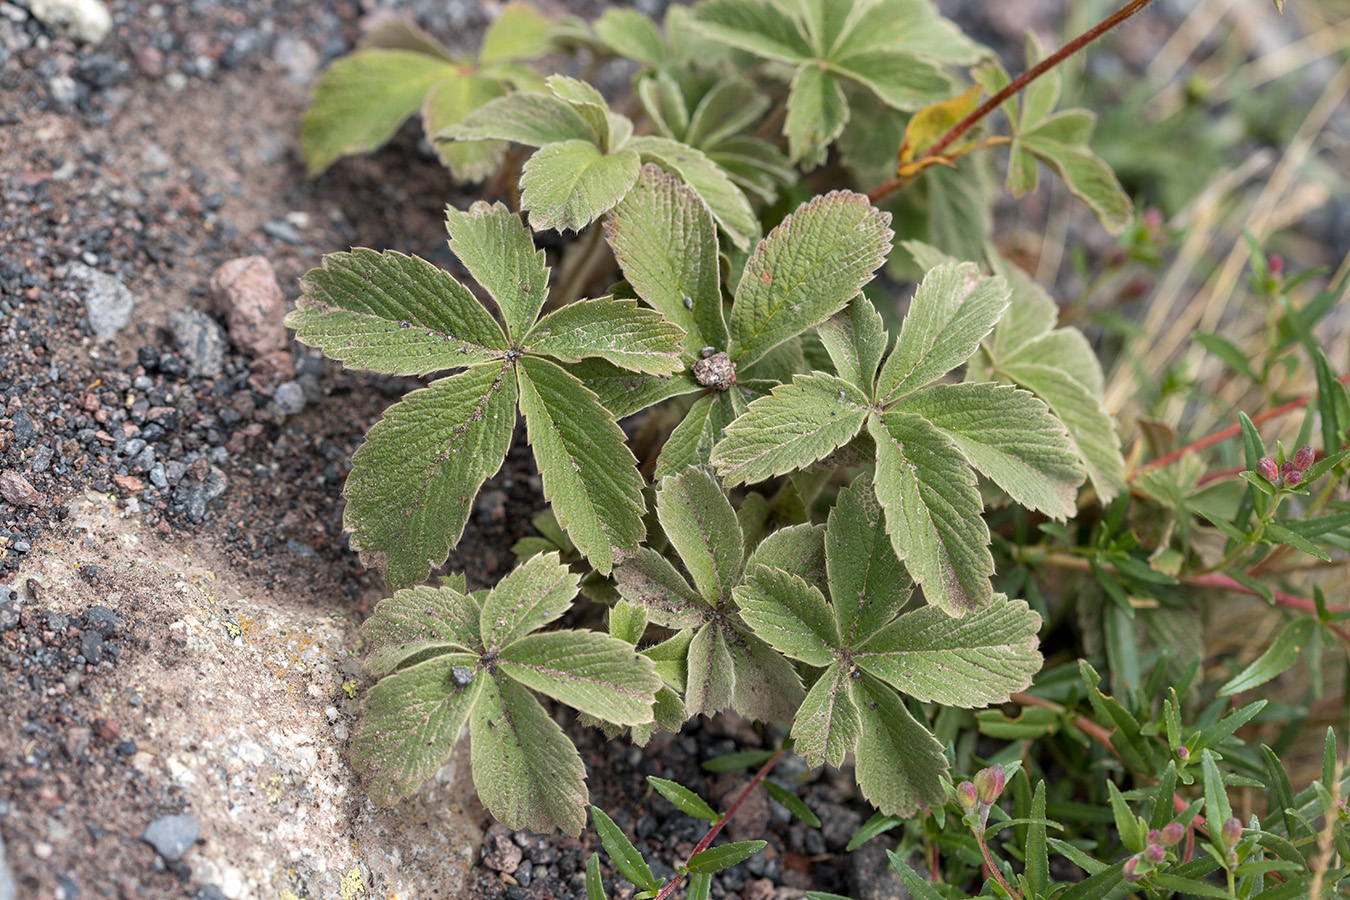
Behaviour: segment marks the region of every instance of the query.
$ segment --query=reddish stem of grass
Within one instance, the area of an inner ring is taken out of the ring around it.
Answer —
[[[761,783],[784,753],[784,748],[780,747],[755,775],[749,785],[744,789],[721,819],[713,824],[685,861],[685,866],[697,854],[707,849],[715,837],[735,814],[752,791]],[[684,873],[679,873],[656,894],[655,900],[666,900],[679,884],[683,881]]]
[[[936,157],[1007,100],[1068,58],[1149,5],[1154,0],[1132,0],[1126,6],[1064,45],[1054,53],[1023,73],[953,126],[931,146],[918,155],[918,159]],[[869,200],[874,203],[903,186],[908,181],[897,177],[872,190],[868,195]]]

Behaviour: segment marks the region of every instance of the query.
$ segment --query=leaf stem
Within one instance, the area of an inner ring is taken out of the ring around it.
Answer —
[[[685,861],[685,866],[695,856],[708,848],[712,841],[737,811],[753,790],[762,782],[785,752],[786,747],[780,747],[774,754],[759,770],[723,816],[711,826],[707,833],[696,846]],[[680,872],[658,892],[654,900],[666,900],[684,878],[685,872]]]
[[[921,154],[920,158],[937,156],[1007,100],[1068,58],[1149,5],[1154,0],[1131,0],[1124,7],[1067,43],[1054,53],[1023,73],[957,123]],[[896,177],[868,193],[869,200],[874,203],[903,186],[908,180]]]
[[[1015,900],[1021,900],[1021,896],[1010,886],[999,868],[993,859],[982,829],[975,829],[974,833],[984,857],[986,868],[991,871],[995,878],[1009,896]]]

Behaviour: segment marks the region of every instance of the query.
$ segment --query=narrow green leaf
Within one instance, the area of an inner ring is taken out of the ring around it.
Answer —
[[[824,163],[830,145],[842,134],[850,113],[846,96],[838,80],[825,67],[813,62],[808,62],[799,66],[791,82],[783,133],[788,139],[790,159],[808,172]]]
[[[617,556],[634,555],[645,532],[642,522],[641,480],[623,434],[592,393],[574,377],[547,360],[525,357],[519,361],[521,409],[525,416],[528,434],[543,479],[544,495],[554,507],[556,518],[580,551],[603,575],[609,573]]]
[[[772,60],[793,63],[808,59],[812,54],[811,48],[799,31],[796,23],[777,5],[756,0],[712,0],[698,6],[690,26],[700,33],[717,41]]]
[[[1065,428],[1044,403],[1027,392],[1006,385],[965,383],[933,385],[906,395],[892,408],[921,416],[953,442],[971,464],[1022,505],[1064,520],[1076,514],[1077,489],[1085,476]]]
[[[783,220],[753,251],[738,285],[730,317],[731,346],[728,352],[739,368],[746,368],[781,343],[822,322],[842,309],[872,278],[888,253],[892,236],[890,216],[875,209],[862,194],[835,191],[805,203]]]
[[[856,747],[861,726],[861,719],[850,693],[850,675],[841,665],[835,664],[828,667],[811,688],[796,714],[791,733],[794,744],[794,752],[813,765],[826,762],[837,767],[842,764],[847,753]]]
[[[429,89],[438,81],[456,77],[458,69],[444,58],[404,49],[365,49],[337,59],[321,76],[316,86],[314,100],[301,121],[301,142],[309,174],[319,175],[341,156],[374,150],[390,140],[401,124],[420,109]]]
[[[1044,781],[1037,781],[1030,814],[1033,821],[1028,827],[1025,854],[1025,875],[1037,898],[1043,896],[1048,890],[1050,882],[1048,855],[1048,846],[1045,820],[1046,816],[1046,786]]]
[[[672,323],[688,332],[684,343],[688,357],[694,358],[705,345],[725,351],[728,339],[721,295],[717,236],[711,213],[691,188],[651,165],[643,167],[637,184],[614,209],[605,222],[605,234],[625,277],[640,297]]]
[[[604,892],[599,863],[599,857],[598,853],[592,853],[588,859],[586,870],[586,882],[587,900],[607,900]]]
[[[767,841],[755,840],[730,843],[710,848],[693,855],[686,864],[689,872],[710,874],[735,865],[746,860],[767,846]]]
[[[752,483],[805,467],[828,456],[854,438],[867,418],[868,400],[856,387],[833,376],[818,372],[808,376],[796,376],[792,384],[775,387],[770,396],[753,401],[746,413],[726,428],[724,440],[713,450],[712,462],[730,484]]]
[[[898,854],[891,850],[886,850],[892,870],[896,872],[909,894],[915,900],[943,900],[942,895],[938,893],[931,883],[922,877]]]
[[[666,321],[657,311],[638,307],[634,300],[602,298],[572,302],[545,316],[522,340],[526,351],[568,362],[577,362],[584,358],[599,357],[624,368],[653,375],[672,375],[683,367],[679,354],[680,341],[684,336],[682,329]]]
[[[573,744],[528,690],[506,676],[478,676],[484,687],[470,717],[471,765],[475,788],[487,811],[509,827],[544,833],[556,827],[570,836],[579,836],[585,825],[586,786],[584,766]]]
[[[547,297],[549,274],[543,251],[535,248],[531,234],[519,217],[501,203],[489,204],[478,200],[466,212],[447,206],[446,215],[451,249],[478,282],[493,297],[501,311],[510,337],[518,340],[530,330]]]
[[[899,52],[892,48],[875,48],[832,59],[830,67],[832,71],[856,81],[865,86],[884,102],[893,108],[911,112],[945,99],[951,89],[951,83],[936,66],[910,53]]]
[[[884,403],[923,387],[968,360],[1008,307],[1010,293],[1003,278],[983,278],[972,263],[942,265],[928,272],[911,302],[896,345],[880,372],[877,395]]]
[[[398,375],[417,375],[501,360],[508,346],[502,330],[470,292],[430,262],[391,251],[379,252],[358,247],[350,252],[326,255],[322,266],[311,270],[301,279],[302,295],[297,309],[288,316],[286,323],[297,331],[296,338],[351,367]]]
[[[735,596],[742,617],[758,635],[778,651],[815,667],[828,666],[834,658],[840,641],[837,627],[824,598],[820,591],[800,578],[783,570],[761,566],[748,572],[744,583],[736,587]]]
[[[453,653],[427,660],[382,678],[363,695],[363,718],[355,738],[352,755],[353,766],[367,774],[370,799],[376,806],[389,806],[411,795],[445,763],[488,677],[474,670],[478,660],[477,655]],[[461,685],[454,677],[455,670],[475,672],[469,684]]]
[[[746,250],[761,235],[759,220],[744,193],[718,165],[701,150],[671,139],[653,135],[635,137],[626,144],[626,148],[640,154],[644,162],[653,163],[678,176],[696,193],[712,214],[717,223],[739,249]]]
[[[509,447],[516,416],[516,385],[508,366],[491,365],[473,368],[410,393],[388,410],[353,456],[352,469],[343,492],[348,501],[343,526],[352,533],[351,545],[358,550],[365,565],[383,570],[387,584],[395,590],[419,583],[443,560],[460,537],[472,508],[472,501],[483,481],[499,469]]]
[[[714,623],[700,628],[695,634],[688,651],[688,677],[685,695],[686,708],[691,716],[701,714],[711,717],[731,705],[734,677],[731,657],[721,629]]]
[[[890,816],[877,812],[872,815],[859,829],[850,840],[844,851],[851,852],[868,841],[899,826],[904,823],[904,819],[896,816]]]
[[[399,591],[378,603],[373,614],[360,626],[366,649],[361,665],[374,677],[387,674],[433,646],[473,653],[480,652],[479,624],[480,612],[472,599],[453,589],[422,586]]]
[[[988,604],[994,596],[989,579],[994,570],[987,527],[981,515],[982,503],[973,474],[953,443],[920,417],[891,412],[883,417],[870,416],[867,424],[877,446],[876,493],[886,513],[887,528],[894,547],[912,577],[924,590],[927,599],[949,615],[960,616]]]
[[[482,140],[502,140],[538,147],[557,142],[576,140],[595,142],[595,134],[585,120],[567,102],[545,93],[522,91],[489,102],[471,112],[459,123],[444,129],[435,136],[439,140],[477,141]]]
[[[488,63],[509,60],[533,59],[544,54],[549,48],[549,32],[553,24],[548,18],[525,2],[513,2],[505,5],[485,33],[479,51],[479,62]]]
[[[1201,880],[1164,872],[1152,875],[1151,879],[1158,887],[1187,896],[1219,898],[1219,900],[1231,900],[1232,896],[1227,890],[1219,886]]]
[[[1310,541],[1299,533],[1274,522],[1268,522],[1265,527],[1262,538],[1264,543],[1279,543],[1288,545],[1302,552],[1329,563],[1330,557],[1327,551]]]
[[[642,855],[609,816],[597,807],[592,807],[592,818],[605,850],[619,872],[639,889],[648,890],[659,890],[660,883],[654,876]]]
[[[498,651],[527,634],[557,620],[570,606],[578,591],[578,577],[561,559],[557,552],[536,555],[515,568],[489,592],[482,605],[479,628],[484,646],[491,652]]]
[[[697,627],[707,621],[711,612],[711,607],[674,567],[670,562],[650,548],[643,546],[635,557],[626,560],[614,570],[615,582],[622,597],[646,610],[651,621],[664,627],[678,629]]]
[[[899,612],[912,594],[914,584],[897,557],[887,532],[884,513],[875,494],[870,476],[864,472],[840,495],[829,514],[825,545],[831,603],[843,646],[856,647],[874,634]]]
[[[593,144],[582,140],[569,140],[549,144],[537,151],[525,164],[521,178],[521,206],[529,212],[530,226],[536,230],[580,230],[617,204],[637,180],[641,165],[640,157],[634,150],[625,149],[606,155]]]
[[[889,815],[910,816],[921,806],[931,806],[945,801],[942,779],[948,768],[942,746],[925,726],[915,720],[897,695],[887,686],[866,675],[859,679],[850,679],[850,691],[861,718],[856,757],[856,777],[863,796],[881,812]]]
[[[688,884],[686,892],[686,900],[709,900],[712,876],[705,873],[691,873],[688,878]]]
[[[1113,820],[1122,842],[1126,848],[1138,852],[1144,848],[1144,836],[1139,821],[1127,804],[1123,796],[1114,783],[1108,779],[1107,785]]]
[[[1207,749],[1201,752],[1205,800],[1205,815],[1207,820],[1220,825],[1233,816],[1222,777],[1219,771],[1214,753]],[[1211,829],[1211,836],[1217,839],[1214,829]]]
[[[1263,763],[1267,772],[1269,789],[1271,796],[1270,806],[1273,811],[1277,811],[1284,826],[1286,835],[1291,837],[1296,835],[1296,818],[1289,810],[1295,807],[1293,791],[1285,766],[1276,753],[1268,746],[1262,743],[1261,750]]]
[[[1318,405],[1325,453],[1330,456],[1344,445],[1348,428],[1350,428],[1350,397],[1344,384],[1337,379],[1326,355],[1319,347],[1312,354],[1318,390]]]
[[[1259,379],[1252,370],[1246,354],[1229,339],[1218,334],[1203,332],[1198,332],[1192,337],[1195,341],[1227,365],[1235,372],[1255,381]]]
[[[1205,729],[1190,742],[1192,755],[1207,748],[1219,746],[1240,727],[1255,717],[1268,704],[1267,700],[1258,700],[1231,711],[1217,722]]]
[[[651,660],[635,652],[631,644],[596,632],[568,630],[526,635],[501,650],[499,666],[507,675],[533,689],[581,711],[618,725],[637,725],[651,721],[655,695],[662,685]]]
[[[759,766],[766,762],[775,754],[773,750],[767,751],[742,751],[724,755],[707,760],[701,764],[703,769],[710,772],[724,772]]]
[[[1281,674],[1295,663],[1314,635],[1317,623],[1311,618],[1303,617],[1288,622],[1265,651],[1241,672],[1223,685],[1218,696],[1228,696],[1260,686]]]
[[[797,818],[810,827],[817,828],[821,826],[821,822],[817,815],[796,794],[769,780],[765,780],[763,783],[766,790],[773,799],[782,805]]]
[[[654,776],[647,776],[647,780],[652,787],[680,811],[690,816],[710,822],[717,822],[723,817],[711,808],[704,800],[691,790],[676,782]]]
[[[903,615],[852,652],[852,659],[866,671],[921,701],[968,708],[1006,701],[1010,694],[1028,687],[1043,661],[1036,645],[1041,618],[1022,601],[1001,599],[958,620],[951,619],[940,609],[929,606]]]
[[[707,471],[692,469],[677,477],[668,477],[663,480],[657,494],[657,514],[663,530],[683,561],[701,595],[714,607],[730,599],[732,590],[740,579],[743,559],[742,537],[734,510],[719,485]]]

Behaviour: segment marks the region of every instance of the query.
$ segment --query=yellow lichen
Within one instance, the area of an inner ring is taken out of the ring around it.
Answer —
[[[340,881],[340,895],[343,900],[350,900],[360,894],[364,893],[364,886],[362,876],[359,868],[353,868],[343,875]]]

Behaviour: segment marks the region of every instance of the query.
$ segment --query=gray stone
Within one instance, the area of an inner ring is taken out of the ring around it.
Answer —
[[[188,363],[191,374],[198,377],[215,378],[223,373],[227,344],[225,334],[220,325],[209,315],[197,309],[191,307],[175,311],[170,315],[168,324],[177,346]]]
[[[294,415],[303,411],[306,401],[303,389],[298,382],[292,380],[284,382],[276,387],[274,394],[274,399],[278,407],[287,415]]]
[[[0,900],[15,900],[16,894],[16,887],[14,879],[6,861],[5,848],[2,834],[0,837]]]
[[[30,10],[34,17],[49,27],[64,34],[79,42],[96,45],[107,36],[112,27],[112,19],[107,5],[101,0],[32,0]]]
[[[23,602],[8,588],[0,585],[0,632],[15,628],[19,623]]]
[[[172,862],[179,860],[195,842],[199,835],[199,826],[195,816],[189,813],[177,815],[161,816],[150,823],[140,838],[152,846],[165,861]]]
[[[81,263],[70,263],[66,268],[66,277],[84,284],[82,295],[91,329],[97,338],[111,341],[129,322],[137,300],[130,290],[115,276],[91,268]]]

